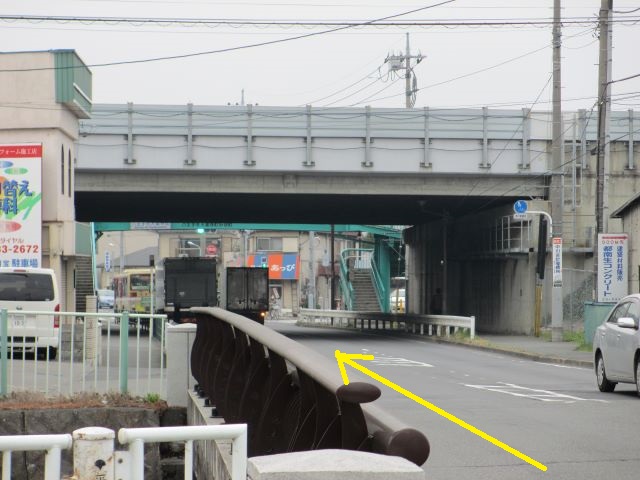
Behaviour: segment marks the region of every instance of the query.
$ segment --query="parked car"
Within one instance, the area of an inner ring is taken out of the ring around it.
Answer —
[[[114,291],[109,289],[99,289],[97,292],[97,307],[99,312],[113,312],[114,310],[115,298]]]
[[[37,312],[55,312],[60,310],[58,287],[54,271],[50,269],[34,268],[0,268],[0,308],[14,311]],[[51,359],[56,358],[59,341],[59,316],[31,313],[13,313],[9,315],[8,327],[9,347],[14,351],[38,351]]]
[[[102,313],[114,313],[115,303],[115,292],[110,289],[99,289],[97,292],[97,312]],[[98,317],[99,324],[103,331],[108,331],[109,326],[117,325],[119,323],[112,316]]]
[[[605,392],[613,391],[617,383],[635,383],[638,394],[640,394],[640,294],[633,294],[625,297],[618,302],[608,315],[604,323],[597,328],[593,340],[594,361],[597,384],[600,391]]]

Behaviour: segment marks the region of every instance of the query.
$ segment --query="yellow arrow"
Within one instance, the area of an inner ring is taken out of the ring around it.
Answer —
[[[374,355],[350,354],[345,354],[336,349],[335,356],[345,385],[349,385],[349,381],[344,364],[348,364],[352,367],[373,378],[381,383],[440,415],[486,440],[541,470],[546,472],[547,468],[544,464],[537,461],[495,438],[429,402],[409,391],[385,378],[353,361],[354,360],[374,360]]]

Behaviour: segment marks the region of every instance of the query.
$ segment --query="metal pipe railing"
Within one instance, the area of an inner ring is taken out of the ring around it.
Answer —
[[[0,436],[0,451],[2,451],[2,480],[10,480],[12,476],[11,454],[15,451],[31,451],[46,450],[44,480],[56,480],[61,478],[61,450],[70,448],[72,444],[72,436],[69,434],[53,434],[51,435],[28,435]]]
[[[129,444],[129,452],[131,456],[131,479],[136,480],[144,480],[144,443],[175,442],[185,442],[184,479],[193,479],[193,440],[232,440],[232,480],[246,480],[247,458],[247,424],[232,424],[230,425],[189,426],[167,427],[137,428],[121,428],[118,433],[118,439],[121,444]]]

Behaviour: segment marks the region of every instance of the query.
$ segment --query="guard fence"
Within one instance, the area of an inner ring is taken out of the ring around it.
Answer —
[[[95,392],[100,393],[117,392],[125,394],[145,395],[149,393],[157,393],[164,397],[166,388],[165,368],[165,333],[166,315],[150,315],[122,313],[51,312],[2,309],[0,313],[0,397],[18,391],[41,392],[47,395],[70,395],[81,392]],[[35,348],[37,337],[18,337],[11,334],[14,322],[24,323],[26,317],[34,323],[51,321],[52,316],[60,317],[57,338],[57,347],[41,349]],[[158,331],[157,337],[149,332]]]
[[[416,334],[434,336],[449,336],[460,331],[465,332],[471,339],[475,338],[475,316],[470,316],[403,314],[390,314],[378,312],[368,312],[332,310],[300,309],[298,323],[314,326],[330,326],[378,331],[391,330],[408,332]]]

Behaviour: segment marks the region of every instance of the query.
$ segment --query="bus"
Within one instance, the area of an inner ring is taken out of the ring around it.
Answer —
[[[126,269],[121,273],[114,275],[112,282],[112,288],[114,292],[114,308],[116,313],[127,311],[131,313],[145,314],[152,313],[152,303],[154,312],[158,307],[156,300],[152,294],[156,284],[156,275],[155,268],[149,267],[145,268]]]

